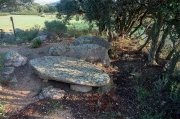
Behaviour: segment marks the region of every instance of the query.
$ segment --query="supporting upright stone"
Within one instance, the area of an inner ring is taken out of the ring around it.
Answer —
[[[81,85],[77,85],[71,84],[70,87],[71,90],[74,90],[80,92],[88,92],[92,90],[92,87],[90,86]]]

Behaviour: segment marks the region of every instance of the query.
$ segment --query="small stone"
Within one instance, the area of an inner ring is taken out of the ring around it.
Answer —
[[[142,75],[140,73],[136,72],[133,73],[136,78],[138,78]]]
[[[127,78],[131,79],[134,79],[134,76],[130,76]]]
[[[39,95],[39,99],[49,98],[52,99],[56,99],[57,100],[62,98],[63,96],[64,98],[65,92],[65,91],[58,88],[53,88],[53,86],[49,86],[47,87],[42,89],[42,91]]]
[[[4,68],[1,70],[3,74],[4,74],[8,75],[13,73],[14,71],[14,67],[7,67],[5,68]]]
[[[2,86],[0,84],[0,90],[3,90]]]
[[[114,66],[114,69],[116,70],[120,69],[116,66]]]
[[[18,52],[14,51],[11,51],[7,53],[4,58],[4,64],[7,66],[13,66],[18,67],[26,64],[27,62],[27,58],[20,55]]]
[[[75,85],[71,84],[70,87],[71,90],[74,90],[80,92],[88,92],[92,90],[92,87],[90,86],[79,85]]]
[[[39,95],[39,99],[44,99],[45,98],[41,92]]]
[[[132,61],[134,60],[134,58],[130,58],[127,60]]]
[[[18,81],[16,77],[17,76],[13,76],[11,81],[9,82],[13,83],[17,83]]]
[[[123,54],[122,60],[123,59],[124,60],[128,58],[129,56],[129,54]]]

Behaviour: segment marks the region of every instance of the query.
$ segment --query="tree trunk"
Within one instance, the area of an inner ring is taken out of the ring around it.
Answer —
[[[147,13],[147,11],[141,16],[139,25],[131,32],[129,36],[131,37],[131,35],[137,31],[142,25],[143,24],[143,20],[145,17]]]
[[[159,59],[161,51],[165,43],[165,41],[168,35],[169,28],[167,27],[164,32],[159,45],[156,52],[155,59],[157,63],[159,63]]]
[[[173,55],[175,51],[174,48],[170,51],[170,52],[166,58],[166,60],[170,60]]]
[[[139,48],[138,52],[141,52],[144,47],[148,44],[151,39],[151,37],[149,36],[145,43]]]
[[[178,52],[174,52],[176,53],[174,54],[172,59],[171,60],[168,68],[167,69],[166,74],[170,76],[173,72],[177,63],[180,59],[180,51],[176,51]]]
[[[112,33],[110,31],[106,31],[108,32],[107,35],[108,42],[111,42],[112,40]]]
[[[162,19],[160,13],[156,22],[155,20],[155,22],[152,29],[153,30],[153,34],[149,34],[152,35],[152,40],[151,47],[148,57],[148,64],[151,65],[157,65],[155,58],[156,48],[157,50],[157,45],[160,33],[160,30],[162,26]]]
[[[125,30],[121,31],[121,34],[118,38],[119,44],[119,48],[122,49],[122,45],[124,38],[125,32],[123,31]]]

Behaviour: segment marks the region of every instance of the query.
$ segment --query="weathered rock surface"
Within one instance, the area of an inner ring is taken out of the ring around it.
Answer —
[[[61,50],[62,49],[69,47],[70,45],[69,41],[65,40],[62,41],[56,44],[49,49],[49,53],[52,55],[57,56]]]
[[[1,70],[2,74],[8,75],[13,73],[14,71],[14,67],[6,67],[2,69]]]
[[[39,58],[31,60],[30,59],[30,64],[35,71],[38,76],[46,81],[50,80],[54,80],[68,83],[81,85],[90,86],[101,86],[105,85],[110,82],[110,77],[106,73],[99,69],[96,65],[86,62],[82,60],[76,59],[71,57],[53,56],[46,56]]]
[[[0,76],[0,80],[3,81],[10,81],[11,77],[10,75],[3,74],[1,75]]]
[[[57,56],[61,56],[74,57],[79,59],[83,59],[84,60],[92,63],[93,62],[99,62],[103,64],[104,65],[109,66],[110,62],[110,60],[108,54],[108,50],[105,48],[96,44],[83,44],[81,45],[71,46],[60,49],[57,48],[54,53],[51,53],[51,55]]]
[[[27,62],[27,58],[23,56],[21,56],[18,52],[14,51],[11,51],[7,53],[4,58],[4,64],[7,66],[13,66],[18,67],[26,64]]]
[[[80,37],[75,39],[74,41],[74,45],[90,44],[96,44],[101,46],[108,50],[110,49],[110,43],[104,39],[96,36],[86,36],[84,37]]]
[[[43,89],[42,90],[42,91],[39,95],[39,99],[49,98],[58,100],[59,99],[63,98],[65,94],[65,91],[58,88],[53,88],[53,86],[49,86]]]

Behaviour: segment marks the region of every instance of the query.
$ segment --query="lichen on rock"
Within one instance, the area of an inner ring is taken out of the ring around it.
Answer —
[[[38,76],[43,79],[47,80],[54,80],[68,83],[81,85],[90,86],[97,86],[97,87],[105,85],[110,82],[110,77],[104,72],[95,65],[85,61],[70,57],[54,56],[45,56],[43,57],[35,59],[31,60],[30,59],[30,64],[33,68]]]

